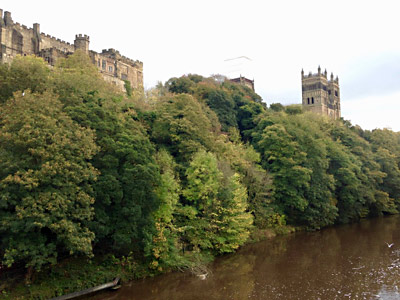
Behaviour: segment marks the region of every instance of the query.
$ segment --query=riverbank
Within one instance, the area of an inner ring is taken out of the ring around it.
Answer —
[[[213,257],[207,256],[203,256],[189,257],[189,253],[186,267],[180,266],[166,270],[160,271],[152,269],[147,265],[137,263],[132,256],[118,258],[113,255],[99,255],[92,259],[82,258],[70,258],[63,260],[55,266],[49,266],[38,272],[33,275],[31,284],[26,284],[24,278],[24,269],[20,269],[6,270],[0,273],[0,300],[7,300],[16,299],[20,300],[31,299],[47,299],[86,289],[107,282],[111,281],[116,277],[120,277],[122,282],[126,282],[142,278],[154,276],[164,273],[192,268],[212,262]],[[254,230],[246,244],[250,244],[264,240],[271,239],[277,236],[291,233],[295,231],[294,227],[287,226],[283,226],[275,229]]]

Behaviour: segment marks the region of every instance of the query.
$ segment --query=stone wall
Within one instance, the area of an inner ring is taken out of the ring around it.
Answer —
[[[41,37],[39,50],[51,48],[55,48],[61,51],[66,53],[71,52],[72,54],[75,50],[75,49],[74,45],[68,42],[63,41],[47,34],[41,33],[40,36]]]
[[[340,91],[338,78],[334,79],[331,73],[331,80],[327,80],[327,72],[321,73],[320,67],[317,74],[310,73],[306,76],[302,70],[302,107],[306,110],[328,116],[334,119],[338,119],[341,117],[340,98]]]
[[[143,63],[139,61],[130,59],[122,55],[117,51],[113,49],[104,50],[100,53],[93,51],[89,51],[89,36],[80,34],[75,36],[75,40],[73,44],[61,40],[49,35],[40,32],[40,24],[34,23],[32,29],[13,21],[10,12],[5,12],[3,16],[3,10],[0,9],[0,62],[5,63],[9,63],[18,55],[36,55],[45,59],[49,64],[54,65],[58,58],[67,56],[80,49],[87,53],[106,81],[111,82],[123,90],[125,85],[126,80],[130,81],[132,88],[143,89]]]

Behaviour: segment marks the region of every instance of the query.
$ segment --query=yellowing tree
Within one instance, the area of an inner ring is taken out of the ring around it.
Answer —
[[[53,94],[46,92],[42,94],[32,94],[26,91],[25,95],[20,93],[0,107],[0,244],[5,264],[9,266],[18,261],[24,261],[28,269],[28,275],[34,268],[38,269],[46,263],[55,263],[59,252],[91,254],[94,235],[85,224],[93,217],[92,205],[94,200],[90,195],[90,183],[96,179],[97,171],[88,161],[98,150],[95,144],[92,130],[83,128],[74,123],[62,110],[62,105]]]

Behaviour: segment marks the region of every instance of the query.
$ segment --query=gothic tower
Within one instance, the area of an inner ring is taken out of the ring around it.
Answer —
[[[302,107],[306,110],[328,116],[334,119],[338,119],[341,117],[340,104],[340,96],[339,81],[338,77],[334,78],[332,73],[328,81],[326,69],[323,74],[320,67],[318,67],[318,73],[316,74],[309,73],[308,75],[304,75],[304,71],[301,72],[302,84]]]

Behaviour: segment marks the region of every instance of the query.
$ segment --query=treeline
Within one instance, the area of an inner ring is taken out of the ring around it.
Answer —
[[[10,65],[0,65],[0,253],[3,268],[21,264],[27,268],[28,277],[36,270],[70,256],[113,253],[147,265],[149,269],[157,271],[172,267],[185,267],[202,256],[211,256],[234,251],[246,242],[254,232],[266,229],[280,229],[287,224],[313,230],[337,223],[353,222],[365,217],[398,213],[400,202],[400,134],[387,129],[366,131],[345,121],[333,121],[320,116],[302,112],[301,107],[272,104],[268,110],[260,97],[248,88],[232,83],[219,76],[205,78],[195,74],[172,79],[143,94],[124,95],[103,81],[96,68],[83,53],[77,52],[51,69],[41,59],[33,57],[18,57]]]

